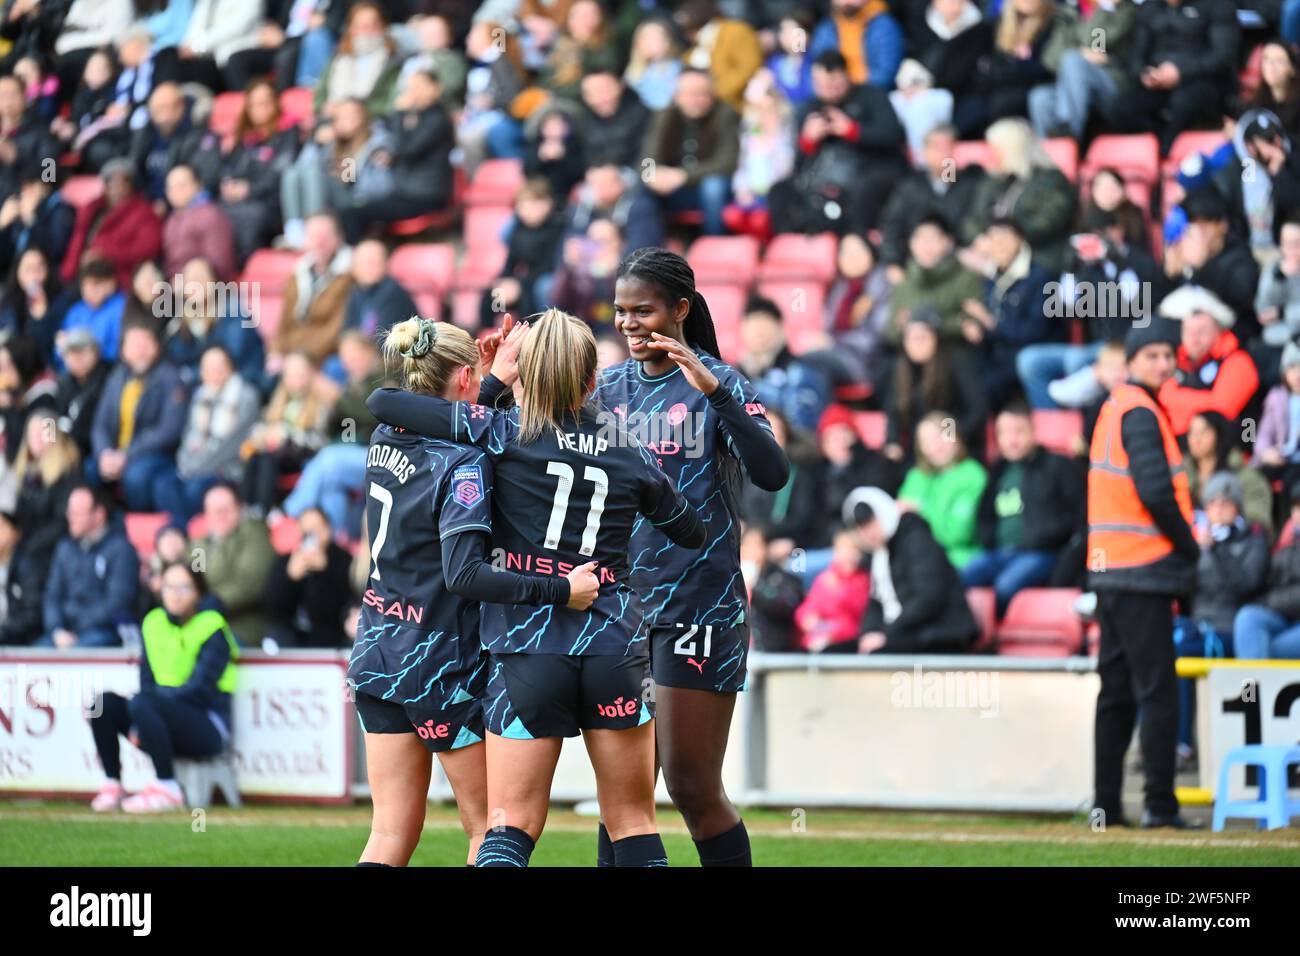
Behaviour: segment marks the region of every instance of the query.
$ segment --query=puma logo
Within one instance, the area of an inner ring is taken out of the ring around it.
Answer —
[[[698,664],[693,658],[688,658],[687,663],[696,667],[702,677],[703,667],[706,662],[707,664],[707,658],[703,658]]]

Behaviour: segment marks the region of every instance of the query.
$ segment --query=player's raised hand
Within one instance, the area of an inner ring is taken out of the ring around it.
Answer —
[[[506,324],[503,328],[504,336],[497,348],[490,372],[507,386],[513,385],[518,378],[518,356],[524,338],[529,328],[528,322],[514,323],[511,316],[507,316]]]
[[[567,606],[572,609],[587,610],[599,594],[599,580],[595,572],[598,563],[593,561],[574,568],[566,577],[570,586],[570,594]]]
[[[513,328],[513,317],[510,313],[506,313],[501,328],[481,337],[476,342],[480,358],[479,367],[479,372],[482,377],[490,374],[500,344]]]
[[[675,339],[656,332],[652,334],[651,341],[647,343],[648,347],[662,350],[682,370],[686,379],[690,385],[706,395],[711,395],[719,386],[719,380],[703,364],[695,353],[688,347]]]

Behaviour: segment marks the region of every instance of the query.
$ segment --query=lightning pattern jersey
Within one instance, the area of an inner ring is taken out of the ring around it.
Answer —
[[[740,457],[714,403],[723,396],[708,397],[689,383],[679,368],[657,377],[645,376],[635,359],[603,371],[597,392],[603,407],[623,419],[626,428],[644,441],[671,482],[698,513],[706,530],[706,543],[696,552],[678,547],[647,520],[634,523],[630,553],[632,581],[641,596],[648,621],[670,627],[693,626],[727,629],[747,623],[748,600],[740,566],[739,545],[740,531],[735,498],[740,472]],[[697,356],[735,402],[735,408],[756,421],[770,435],[772,429],[753,386],[737,370],[702,351]]]
[[[356,690],[387,701],[436,713],[481,696],[486,680],[486,658],[479,641],[479,604],[446,591],[441,540],[466,531],[491,532],[490,514],[493,478],[490,459],[479,449],[379,425],[372,435],[365,478],[367,521],[372,563],[347,679]]]
[[[492,515],[494,565],[525,575],[564,575],[585,562],[596,561],[601,588],[596,601],[585,612],[558,606],[484,604],[480,632],[483,645],[494,653],[542,653],[572,655],[645,655],[649,653],[641,603],[629,580],[628,543],[638,523],[661,528],[678,540],[698,545],[701,535],[698,519],[647,451],[609,420],[603,421],[588,409],[527,444],[518,442],[519,410],[496,411],[484,406],[380,389],[370,399],[371,410],[383,421],[394,422],[475,445],[492,458],[495,486]]]

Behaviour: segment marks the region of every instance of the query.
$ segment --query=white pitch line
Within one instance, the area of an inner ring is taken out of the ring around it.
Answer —
[[[1300,831],[1293,840],[1289,831],[1279,839],[1262,840],[1255,837],[1237,836],[1221,835],[1194,837],[1157,836],[1122,832],[1066,834],[1058,833],[1008,833],[981,831],[812,829],[799,832],[755,826],[750,835],[794,839],[917,842],[1007,844],[1045,844],[1067,846],[1159,846],[1201,848],[1285,848],[1300,851]],[[0,821],[40,819],[59,822],[166,823],[188,822],[190,818],[181,813],[134,816],[120,813],[106,814],[60,811],[49,813],[0,811]],[[209,826],[326,826],[335,827],[364,826],[368,821],[362,818],[350,819],[324,815],[301,821],[282,819],[271,820],[248,815],[226,816],[221,808],[209,817]],[[594,833],[594,827],[580,822],[555,821],[546,826],[551,832]],[[426,820],[424,830],[461,830],[457,821]],[[670,825],[660,828],[661,833],[687,835],[684,826]]]

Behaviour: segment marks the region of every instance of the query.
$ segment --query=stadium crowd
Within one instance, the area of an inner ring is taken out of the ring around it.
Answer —
[[[1104,400],[1126,376],[1124,333],[1157,313],[1180,322],[1177,375],[1158,394],[1184,450],[1196,509],[1198,587],[1174,635],[1183,654],[1300,658],[1300,304],[1300,94],[1293,4],[1250,0],[988,0],[683,0],[384,0],[9,0],[0,14],[0,645],[116,646],[160,599],[161,569],[188,555],[245,646],[348,647],[369,566],[361,520],[371,390],[385,380],[375,336],[414,313],[437,314],[477,330],[554,304],[590,323],[607,366],[627,357],[612,320],[613,274],[627,252],[662,243],[685,250],[716,320],[724,356],[754,381],[791,461],[791,481],[776,494],[749,487],[740,505],[756,642],[764,649],[830,652],[991,650],[1031,608],[1018,594],[1058,596],[1043,626],[1080,635],[1055,651],[1084,652],[1088,444]]]

